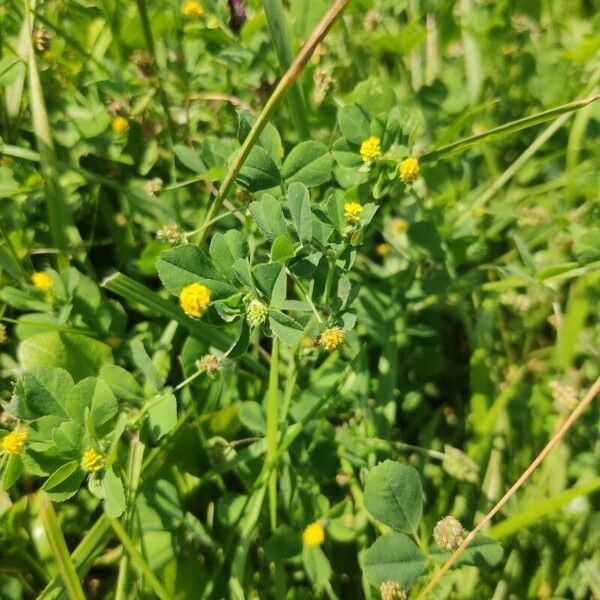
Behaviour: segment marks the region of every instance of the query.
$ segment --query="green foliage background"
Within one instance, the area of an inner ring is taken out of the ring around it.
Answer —
[[[395,579],[415,598],[448,555],[433,544],[432,531],[440,518],[452,513],[470,530],[524,471],[600,373],[600,178],[599,174],[600,6],[596,0],[352,0],[269,119],[226,195],[218,191],[284,71],[330,6],[326,0],[249,0],[238,24],[225,0],[203,2],[203,15],[189,17],[175,0],[48,0],[30,4],[7,0],[0,5],[0,399],[0,438],[24,428],[30,433],[22,452],[0,454],[0,598],[378,598],[380,581]],[[600,598],[600,454],[597,402],[586,412],[435,591],[435,599]],[[209,287],[212,305],[200,320],[184,315],[176,300],[183,287],[196,282]],[[398,177],[398,164],[410,155],[420,158],[420,177],[410,186]],[[359,146],[369,136],[380,137],[383,157],[365,164]],[[343,330],[344,345],[330,353],[318,342],[324,330]],[[86,473],[80,458],[92,447],[103,456],[102,470]],[[321,546],[303,543],[302,531],[316,521],[326,533]],[[44,270],[51,279],[50,291],[35,288],[30,275]],[[349,222],[343,208],[351,201],[363,205],[358,223]],[[254,301],[264,309],[264,323],[247,318]],[[207,355],[219,357],[213,371],[196,361]]]

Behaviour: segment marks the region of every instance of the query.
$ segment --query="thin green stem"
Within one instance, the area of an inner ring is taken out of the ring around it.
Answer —
[[[272,347],[267,398],[267,422],[266,427],[267,447],[266,462],[272,461],[277,452],[278,437],[278,386],[279,364],[279,341],[277,337],[274,337]],[[277,468],[274,466],[270,474],[268,486],[269,490],[269,506],[270,522],[272,530],[275,530],[277,526]]]

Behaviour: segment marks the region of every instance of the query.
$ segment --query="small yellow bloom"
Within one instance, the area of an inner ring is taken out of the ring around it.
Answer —
[[[485,214],[485,209],[484,209],[481,207],[475,207],[472,211],[473,216],[476,218],[480,218],[484,216]]]
[[[384,242],[379,244],[378,244],[375,249],[377,254],[381,257],[384,257],[388,255],[391,249],[391,248],[390,244]]]
[[[399,170],[400,179],[406,184],[412,184],[417,178],[420,172],[420,166],[417,158],[413,157],[410,157],[405,159],[400,163]]]
[[[96,449],[90,447],[83,455],[81,461],[81,467],[85,472],[95,473],[103,468],[104,459],[103,455],[99,453]]]
[[[322,347],[327,351],[331,352],[337,349],[344,343],[345,337],[344,331],[338,327],[334,327],[327,329],[321,333],[318,343]]]
[[[302,535],[303,541],[304,544],[309,547],[315,547],[319,546],[323,544],[325,538],[325,534],[323,529],[321,525],[317,522],[313,522],[307,526]]]
[[[201,18],[204,14],[204,9],[202,5],[196,0],[187,0],[182,7],[182,14],[187,18],[193,19],[194,18]]]
[[[129,127],[129,122],[125,117],[121,116],[115,116],[111,123],[111,128],[113,132],[118,135],[123,134],[128,131]]]
[[[215,15],[211,15],[207,18],[206,23],[206,27],[209,29],[218,29],[220,24],[218,19]]]
[[[113,349],[115,349],[119,348],[122,344],[123,340],[119,337],[114,335],[111,335],[104,340],[104,344],[105,343]]]
[[[312,338],[308,336],[304,336],[302,339],[301,344],[302,348],[306,349],[310,349],[314,346],[314,342]]]
[[[25,429],[24,431],[14,431],[5,436],[2,440],[1,447],[4,452],[11,455],[19,455],[21,452],[28,438],[28,433]]]
[[[45,272],[41,271],[39,272],[34,272],[31,276],[31,281],[35,288],[44,291],[49,291],[52,287],[52,280],[49,274]]]
[[[379,137],[375,136],[371,136],[363,141],[361,145],[360,152],[362,158],[364,162],[368,162],[376,159],[382,156],[381,146],[381,142]]]
[[[180,294],[180,304],[185,314],[191,317],[200,318],[209,306],[211,298],[211,291],[205,286],[198,283],[194,283],[183,288]]]
[[[357,202],[350,202],[344,204],[344,216],[346,220],[350,223],[355,223],[359,221],[363,208],[361,204]]]
[[[407,221],[401,218],[394,218],[390,224],[390,228],[393,233],[398,234],[406,233],[409,225]]]

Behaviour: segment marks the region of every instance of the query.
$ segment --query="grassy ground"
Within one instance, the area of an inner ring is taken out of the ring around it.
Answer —
[[[0,599],[162,598],[519,599],[600,599],[600,456],[597,390],[600,371],[600,175],[600,6],[595,0],[297,0],[207,1],[141,0],[7,0],[0,5],[0,493]],[[544,459],[517,490],[498,502],[542,451]]]

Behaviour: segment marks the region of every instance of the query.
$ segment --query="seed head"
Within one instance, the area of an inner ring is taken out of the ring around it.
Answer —
[[[38,272],[34,272],[31,276],[31,280],[34,287],[38,289],[43,291],[47,291],[51,289],[53,284],[50,276],[47,272],[42,271]]]
[[[49,29],[45,26],[41,24],[35,31],[33,35],[33,43],[36,51],[40,53],[47,51],[51,44],[53,36]]]
[[[175,245],[179,245],[185,243],[185,236],[177,224],[168,224],[159,229],[156,234],[156,238],[161,241],[164,241],[170,244]]]
[[[117,135],[121,135],[128,131],[129,127],[129,121],[124,117],[119,115],[114,117],[111,123],[111,128],[113,132]]]
[[[257,327],[261,325],[265,322],[268,315],[268,308],[263,304],[257,300],[252,300],[248,307],[246,316],[248,324],[252,327]]]
[[[414,157],[410,157],[405,159],[400,163],[399,170],[400,179],[406,184],[409,185],[415,181],[419,175],[420,171],[420,166],[417,158]]]
[[[143,50],[137,49],[130,54],[130,61],[136,68],[140,77],[150,77],[154,75],[156,71],[156,66],[153,57],[147,52]]]
[[[191,19],[195,19],[199,18],[203,16],[205,12],[202,4],[196,0],[187,0],[182,6],[182,14],[187,18]]]
[[[180,304],[185,314],[188,316],[196,318],[200,318],[209,306],[211,297],[211,292],[207,287],[199,283],[194,283],[183,288],[180,294]]]
[[[406,600],[407,596],[406,592],[403,589],[397,582],[392,580],[388,580],[381,583],[379,589],[382,600]]]
[[[357,202],[349,202],[344,204],[344,216],[346,220],[350,223],[357,223],[360,219],[361,214],[363,210],[363,206]]]
[[[445,551],[453,551],[460,545],[463,540],[464,534],[464,530],[460,522],[452,516],[446,516],[438,522],[434,528],[433,533],[434,541],[439,548]]]
[[[162,190],[163,186],[163,180],[158,177],[150,179],[145,182],[144,187],[145,191],[151,196],[155,196],[159,195]]]
[[[381,145],[381,141],[379,137],[375,136],[371,136],[363,141],[360,148],[360,153],[362,158],[364,162],[372,161],[382,156]]]
[[[324,330],[319,337],[318,344],[327,351],[331,352],[339,348],[344,343],[345,337],[344,331],[338,327],[334,327]]]
[[[316,547],[322,545],[325,539],[325,534],[322,526],[317,522],[313,522],[307,526],[302,535],[303,542],[306,546],[311,547]]]
[[[222,359],[216,355],[210,354],[206,354],[200,359],[196,362],[196,366],[198,370],[206,373],[210,377],[214,377],[218,374],[221,369],[222,363]]]
[[[83,455],[81,461],[81,469],[87,472],[94,473],[102,469],[104,462],[104,457],[97,450],[93,448],[89,448]]]
[[[2,450],[7,454],[14,455],[19,455],[21,452],[28,438],[28,430],[23,430],[21,431],[14,431],[5,436],[2,440],[1,445]]]

